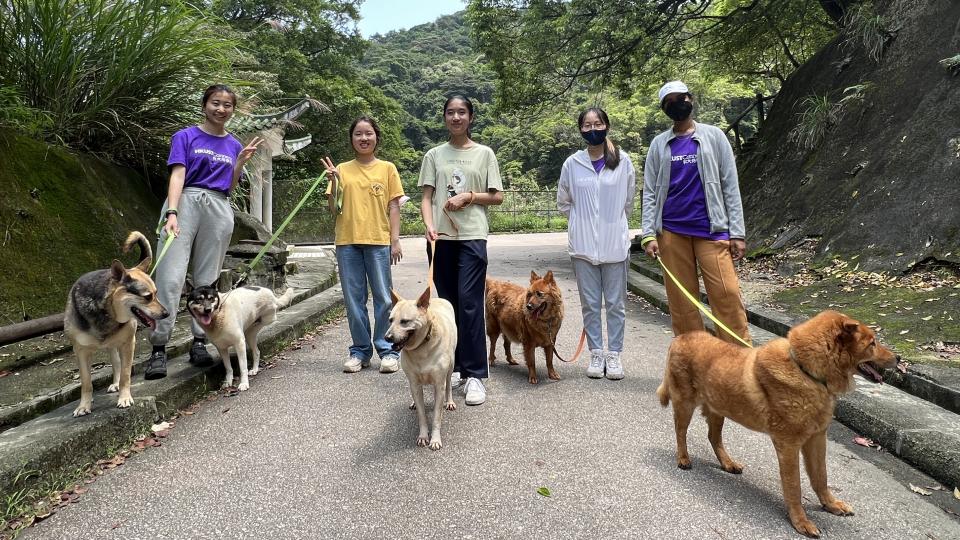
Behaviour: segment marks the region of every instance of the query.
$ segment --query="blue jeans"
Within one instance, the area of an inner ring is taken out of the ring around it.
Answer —
[[[350,355],[358,358],[365,362],[372,358],[374,346],[380,359],[397,355],[390,343],[384,339],[389,323],[388,319],[392,306],[391,296],[390,245],[347,244],[336,246],[336,255],[348,322],[353,344],[349,349]],[[372,341],[369,317],[367,312],[368,284],[373,297],[375,323]]]

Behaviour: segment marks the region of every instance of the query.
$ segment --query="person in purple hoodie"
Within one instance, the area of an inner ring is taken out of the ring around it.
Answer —
[[[202,99],[203,122],[179,131],[173,135],[167,164],[170,171],[168,194],[162,210],[164,224],[159,238],[158,253],[170,234],[176,237],[156,269],[157,300],[173,315],[159,321],[150,338],[153,349],[146,366],[144,376],[147,380],[165,378],[167,357],[166,346],[175,322],[177,310],[189,262],[193,261],[193,282],[199,285],[213,284],[218,278],[234,226],[234,214],[228,197],[239,182],[244,164],[253,156],[262,140],[256,137],[245,147],[236,137],[226,131],[225,125],[234,113],[237,101],[236,94],[226,85],[212,85],[205,90]],[[193,342],[189,355],[190,363],[199,367],[213,366],[213,359],[206,349],[205,334],[196,322],[192,321]]]
[[[692,119],[693,96],[682,81],[671,81],[662,86],[658,94],[661,110],[674,121],[671,128],[657,135],[651,142],[645,162],[642,207],[642,242],[647,256],[660,258],[687,290],[696,295],[699,290],[698,267],[702,276],[713,314],[744,341],[750,342],[747,320],[734,263],[745,254],[745,227],[734,154],[724,131],[714,126],[696,122]],[[697,307],[687,299],[670,279],[665,282],[674,335],[704,329],[703,320]],[[718,337],[734,344],[738,343],[734,337],[718,329]]]

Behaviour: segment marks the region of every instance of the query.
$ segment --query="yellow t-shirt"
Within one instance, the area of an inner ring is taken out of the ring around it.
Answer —
[[[388,202],[404,195],[398,172],[394,164],[387,161],[377,160],[370,164],[361,164],[354,160],[339,164],[337,168],[340,175],[340,184],[343,191],[343,201],[342,212],[336,216],[335,245],[357,244],[390,245],[390,228],[388,216]],[[326,193],[330,195],[330,184],[328,184]]]

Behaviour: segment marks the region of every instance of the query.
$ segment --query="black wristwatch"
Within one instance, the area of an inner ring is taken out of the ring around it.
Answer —
[[[173,208],[169,209],[165,212],[164,217],[167,217],[172,214],[173,215],[178,215],[178,211],[175,209],[171,209]]]

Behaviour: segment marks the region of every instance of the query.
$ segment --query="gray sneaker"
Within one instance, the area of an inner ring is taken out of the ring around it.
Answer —
[[[457,371],[452,372],[450,382],[451,388],[458,388],[465,382],[461,378],[460,373]]]
[[[612,380],[619,380],[624,378],[624,372],[620,356],[620,352],[612,351],[606,353],[605,361],[606,367],[606,378]]]
[[[591,350],[591,356],[589,365],[586,373],[589,378],[604,378],[604,373],[605,359],[603,350],[595,349],[597,350]]]
[[[393,373],[398,371],[399,367],[399,357],[391,355],[392,356],[387,356],[381,359],[379,370],[380,373]]]

